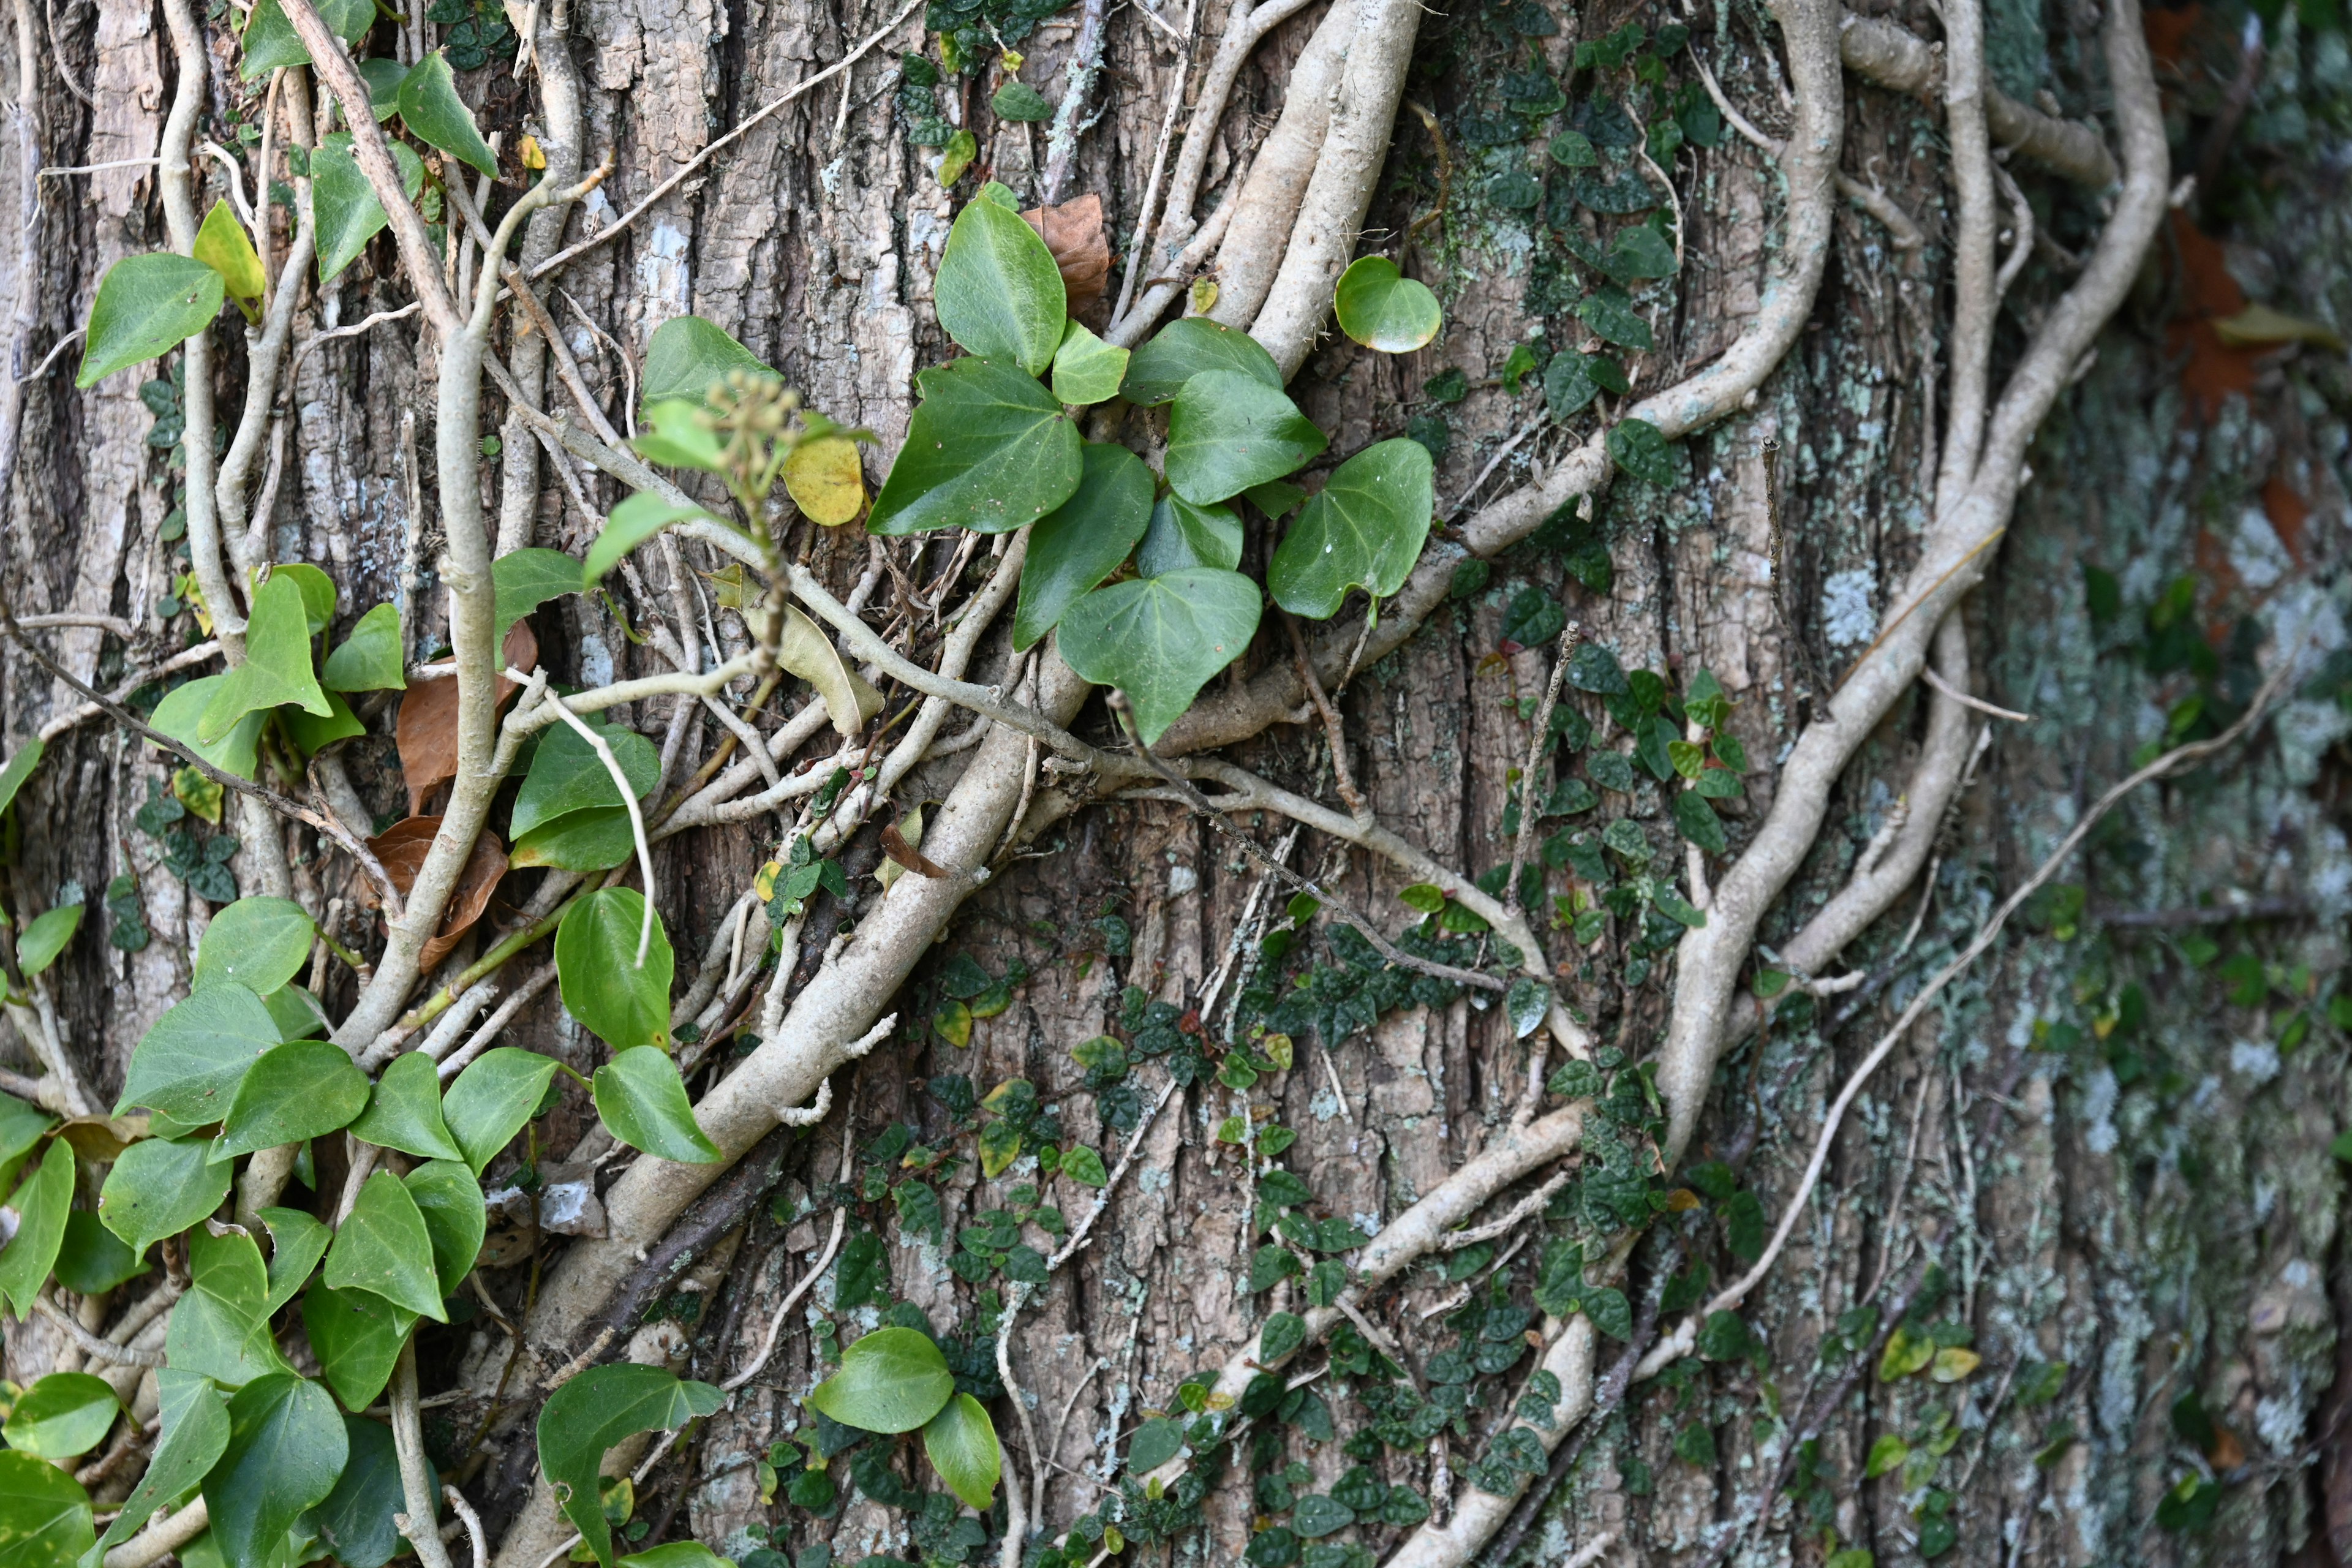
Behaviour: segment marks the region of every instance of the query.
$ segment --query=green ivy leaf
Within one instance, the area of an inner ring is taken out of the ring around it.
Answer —
[[[953,1493],[970,1507],[985,1511],[990,1508],[1001,1473],[1002,1460],[999,1441],[985,1408],[970,1394],[958,1393],[922,1428],[926,1456]]]
[[[674,398],[646,405],[640,432],[631,442],[635,450],[653,462],[719,473],[726,469],[725,451],[700,402],[685,398]]]
[[[221,1457],[204,1480],[203,1489],[212,1520],[212,1537],[228,1568],[263,1568],[282,1553],[287,1533],[306,1510],[327,1499],[343,1470],[349,1450],[342,1420],[326,1389],[309,1380],[287,1372],[256,1378],[228,1400],[230,1436]]]
[[[99,1215],[103,1224],[133,1251],[142,1254],[157,1239],[178,1233],[216,1211],[233,1182],[230,1163],[209,1162],[210,1139],[194,1137],[175,1140],[151,1138],[133,1143],[113,1163],[100,1193]]]
[[[425,142],[451,154],[482,174],[497,176],[496,156],[482,137],[470,112],[458,95],[446,51],[436,51],[422,59],[402,81],[396,100],[404,126]]]
[[[542,732],[510,817],[510,833],[518,841],[537,829],[581,812],[600,807],[621,811],[625,834],[625,806],[610,773],[588,741],[568,725],[557,725]],[[591,715],[586,721],[606,742],[636,798],[645,796],[659,780],[659,752],[649,739]],[[635,941],[633,932],[629,951],[634,963]]]
[[[0,769],[0,811],[5,811],[13,802],[22,786],[37,768],[46,750],[46,743],[36,736],[9,758],[5,767]]]
[[[1059,1167],[1060,1173],[1081,1184],[1099,1188],[1107,1184],[1108,1173],[1100,1153],[1087,1145],[1076,1145],[1063,1151]]]
[[[268,715],[257,710],[248,714],[219,741],[208,743],[197,741],[199,724],[212,702],[230,679],[226,675],[204,677],[172,689],[158,705],[149,722],[153,729],[188,747],[215,766],[248,780],[256,775],[258,738]]]
[[[736,373],[780,383],[782,376],[717,324],[697,314],[672,318],[656,328],[647,344],[642,374],[641,406],[681,399],[707,408],[709,394]]]
[[[192,248],[192,257],[222,275],[226,297],[237,305],[249,322],[259,322],[258,304],[266,293],[267,282],[259,258],[246,231],[225,199],[220,199],[204,219]]]
[[[368,1179],[349,1215],[342,1222],[326,1260],[323,1280],[332,1289],[369,1291],[391,1303],[438,1321],[447,1321],[434,1262],[430,1236],[417,1205],[399,1177],[381,1169]]]
[[[125,258],[110,268],[100,285],[89,321],[83,359],[75,384],[84,389],[115,372],[161,357],[207,327],[223,304],[226,288],[220,274],[200,261],[169,253],[151,253]]]
[[[1149,525],[1134,556],[1137,573],[1145,579],[1202,566],[1230,572],[1239,565],[1244,536],[1241,520],[1229,507],[1222,505],[1197,506],[1172,493],[1159,497],[1151,510]]]
[[[293,580],[274,574],[254,595],[244,663],[232,669],[205,709],[197,725],[197,739],[209,745],[226,739],[247,714],[289,703],[324,718],[332,712],[313,672],[308,621],[300,588]]]
[[[674,953],[657,914],[654,917],[652,938],[641,967],[638,962],[639,939],[646,906],[642,894],[632,889],[614,887],[595,890],[570,907],[558,929],[554,947],[561,996],[567,1011],[583,1026],[616,1049],[667,1043],[669,1034],[669,997],[674,977]]]
[[[1425,447],[1409,439],[1391,439],[1373,445],[1339,465],[1322,491],[1308,501],[1270,562],[1267,581],[1276,603],[1296,614],[1323,620],[1338,612],[1350,589],[1362,588],[1377,598],[1395,593],[1404,583],[1419,555],[1433,514],[1433,463]]]
[[[69,1568],[94,1545],[95,1530],[89,1496],[68,1473],[33,1455],[0,1450],[0,1568]]]
[[[306,760],[336,741],[358,737],[367,732],[339,692],[328,691],[325,698],[330,710],[325,717],[315,717],[298,708],[282,708],[278,713],[288,738]]]
[[[1066,316],[1065,286],[1057,265],[1044,240],[1018,213],[992,200],[969,202],[952,226],[935,282],[934,296],[940,327],[968,353],[1015,363],[1034,376],[1045,375],[1063,338]]]
[[[258,1216],[269,1230],[272,1246],[268,1263],[266,1315],[272,1315],[293,1300],[311,1277],[333,1239],[333,1231],[311,1215],[300,1210],[284,1207],[270,1207],[258,1210]]]
[[[388,217],[356,160],[350,132],[336,132],[326,136],[311,156],[312,197],[320,283],[330,281],[362,252],[373,237],[388,226]],[[388,142],[407,198],[414,202],[422,192],[425,172],[421,158],[404,142],[394,138]]]
[[[310,1342],[320,1361],[322,1376],[347,1409],[364,1409],[383,1394],[416,1315],[365,1291],[341,1291],[317,1282],[303,1295],[301,1313]]]
[[[634,827],[625,807],[609,805],[571,813],[517,838],[510,848],[509,867],[517,869],[544,867],[582,873],[609,869],[628,861],[635,853]]]
[[[939,1346],[927,1335],[910,1328],[886,1326],[865,1335],[843,1351],[840,1371],[813,1389],[805,1402],[835,1421],[868,1432],[900,1433],[922,1427],[949,1403],[955,1382]]]
[[[924,400],[915,410],[906,440],[866,520],[869,532],[898,536],[961,525],[985,533],[1009,531],[1045,515],[1070,498],[1083,475],[1082,445],[1076,426],[1051,393],[1011,362],[971,356],[924,371],[916,378]],[[966,214],[992,204],[974,203]]]
[[[1033,87],[1016,79],[1007,79],[991,98],[991,111],[1001,121],[1025,123],[1043,122],[1051,119],[1055,112],[1053,104]]]
[[[333,580],[323,570],[304,563],[280,563],[268,568],[272,578],[283,578],[294,584],[299,593],[305,614],[306,632],[313,637],[330,629],[339,604],[339,592]],[[256,569],[252,580],[254,586],[259,585],[259,568]]]
[[[290,984],[282,986],[261,998],[278,1029],[281,1042],[323,1036],[328,1032],[330,1022],[316,997],[304,986]]]
[[[209,1379],[180,1368],[157,1369],[161,1430],[142,1477],[92,1551],[83,1559],[79,1568],[99,1568],[106,1552],[134,1536],[156,1510],[196,1486],[226,1450],[232,1428],[225,1400]]]
[[[1307,1329],[1305,1320],[1287,1311],[1271,1314],[1261,1329],[1256,1360],[1262,1366],[1278,1366],[1305,1343]]]
[[[1106,343],[1076,320],[1068,321],[1052,363],[1051,384],[1055,396],[1066,405],[1082,405],[1099,404],[1118,395],[1125,378],[1130,354],[1127,349]]]
[[[148,1271],[146,1261],[110,1231],[96,1214],[77,1209],[68,1213],[58,1258],[53,1267],[58,1284],[81,1295],[95,1295],[113,1289]]]
[[[191,989],[202,989],[226,982],[240,984],[257,995],[265,995],[292,982],[308,962],[317,930],[302,906],[289,899],[255,897],[239,900],[215,911],[197,949]]]
[[[443,1296],[454,1296],[478,1260],[488,1225],[483,1193],[470,1168],[461,1160],[434,1160],[409,1173],[403,1180],[418,1209],[430,1238],[435,1270]]]
[[[702,519],[732,527],[698,506],[675,504],[650,491],[641,491],[628,497],[614,508],[587,555],[583,571],[583,589],[592,588],[633,551],[675,523],[693,519]]]
[[[1654,339],[1649,323],[1636,312],[1630,298],[1622,289],[1602,285],[1584,296],[1575,307],[1575,313],[1603,341],[1639,352],[1647,352],[1654,348]]]
[[[248,82],[260,80],[278,68],[310,65],[312,59],[277,0],[257,0],[241,38],[242,79]],[[376,14],[371,0],[322,0],[318,8],[320,18],[346,44],[355,44],[363,38]]]
[[[1300,487],[1283,480],[1273,480],[1248,488],[1243,494],[1271,519],[1278,521],[1303,504],[1308,498],[1308,492]]]
[[[1683,837],[1707,854],[1720,856],[1727,853],[1727,841],[1720,821],[1705,796],[1696,791],[1682,791],[1674,795],[1674,815]]]
[[[1098,588],[1064,612],[1057,637],[1059,651],[1074,670],[1094,684],[1117,686],[1128,693],[1144,744],[1153,744],[1189,706],[1202,684],[1244,653],[1257,627],[1261,607],[1257,584],[1235,573],[1200,568]]]
[[[464,1068],[446,1091],[442,1108],[446,1125],[464,1153],[465,1160],[477,1177],[535,1113],[559,1065],[552,1058],[516,1047],[498,1047],[488,1051]]]
[[[1207,371],[1194,376],[1174,400],[1164,462],[1166,477],[1176,493],[1199,506],[1221,501],[1253,486],[1286,476],[1328,447],[1328,439],[1283,392],[1248,375],[1230,371]]]
[[[370,1082],[341,1047],[323,1040],[305,1039],[280,1045],[262,1055],[241,1080],[209,1158],[215,1162],[322,1135],[346,1127],[367,1105]]]
[[[502,640],[515,623],[550,599],[583,591],[583,563],[560,551],[537,547],[513,551],[492,563],[497,637]]]
[[[331,691],[345,692],[406,689],[402,660],[402,627],[397,606],[388,603],[370,608],[324,662],[321,684]]]
[[[63,952],[79,926],[85,910],[81,904],[69,904],[48,910],[27,923],[17,943],[17,960],[20,972],[29,978],[48,969]]]
[[[1613,240],[1604,266],[1611,275],[1622,281],[1669,278],[1677,270],[1672,241],[1646,223],[1622,228]]]
[[[332,1544],[334,1559],[345,1568],[381,1568],[399,1552],[404,1542],[393,1516],[405,1510],[404,1491],[399,1472],[396,1446],[387,1425],[347,1414],[342,1416],[349,1453],[341,1476],[326,1500],[319,1504],[312,1517],[321,1541]]]
[[[10,1448],[52,1460],[72,1458],[89,1451],[102,1440],[121,1408],[112,1388],[100,1378],[83,1373],[56,1373],[39,1378],[17,1396],[0,1432]]]
[[[235,1387],[266,1374],[290,1372],[270,1333],[267,1273],[255,1241],[241,1230],[215,1237],[199,1224],[187,1230],[191,1286],[173,1309],[164,1351],[169,1364]]]
[[[1443,325],[1443,312],[1433,293],[1423,283],[1403,278],[1395,263],[1383,256],[1367,256],[1351,262],[1337,284],[1335,309],[1340,330],[1356,342],[1381,353],[1401,353],[1416,351],[1432,342]]]
[[[1279,368],[1266,349],[1246,333],[1195,316],[1171,322],[1132,353],[1121,394],[1129,401],[1143,405],[1157,405],[1174,400],[1192,376],[1211,370],[1239,373],[1278,393],[1285,385]]]
[[[1068,607],[1117,569],[1145,533],[1152,510],[1152,479],[1149,469],[1131,450],[1112,443],[1090,443],[1084,447],[1082,478],[1073,495],[1032,527],[1020,584],[1013,627],[1014,650],[1024,651],[1054,628]]]
[[[61,1246],[74,1188],[74,1157],[72,1149],[61,1137],[51,1142],[39,1164],[19,1184],[8,1202],[17,1216],[15,1235],[0,1251],[0,1297],[5,1297],[16,1318],[30,1317],[33,1301],[48,1278]]]
[[[541,1465],[565,1514],[604,1568],[615,1568],[610,1528],[600,1505],[598,1470],[606,1451],[625,1437],[640,1432],[676,1430],[696,1417],[712,1415],[725,1397],[711,1384],[680,1380],[660,1367],[614,1363],[589,1369],[557,1388],[544,1405],[536,1427]]]
[[[367,1142],[401,1151],[422,1159],[438,1161],[462,1161],[464,1154],[451,1135],[443,1116],[436,1063],[422,1053],[409,1052],[395,1058],[383,1071],[362,1113],[349,1126],[352,1135]]]
[[[601,1119],[619,1142],[646,1153],[681,1163],[713,1163],[725,1158],[698,1126],[677,1066],[658,1046],[643,1045],[623,1050],[593,1074],[593,1097]]]
[[[1621,469],[1633,477],[1661,487],[1668,486],[1673,480],[1673,463],[1666,437],[1654,426],[1643,419],[1628,417],[1608,430],[1606,444],[1611,457]]]
[[[133,1051],[121,1096],[112,1113],[119,1116],[133,1107],[144,1107],[185,1126],[200,1126],[224,1119],[239,1081],[259,1056],[278,1044],[279,1032],[267,1007],[249,988],[228,981],[206,986],[163,1013]]]

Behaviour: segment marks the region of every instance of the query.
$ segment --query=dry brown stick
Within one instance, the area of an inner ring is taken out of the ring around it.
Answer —
[[[1520,816],[1508,873],[1500,895],[1507,908],[1515,906],[1520,875],[1531,849],[1538,811],[1536,799],[1538,767],[1548,750],[1549,731],[1570,658],[1583,636],[1580,623],[1571,620],[1565,625],[1560,635],[1557,657],[1536,717],[1535,728],[1520,778]]]
[[[1369,820],[1371,812],[1356,786],[1347,757],[1343,721],[1321,682],[1295,617],[1288,610],[1279,612],[1293,651],[1297,668],[1325,728],[1332,762],[1335,785],[1350,812],[1359,821]]]

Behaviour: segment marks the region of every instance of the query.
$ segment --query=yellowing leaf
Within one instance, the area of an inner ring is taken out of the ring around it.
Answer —
[[[2255,347],[2295,342],[2310,342],[2340,353],[2347,347],[2343,337],[2322,323],[2288,314],[2263,304],[2252,304],[2232,316],[2213,321],[2215,331],[2224,343],[2233,347]]]
[[[959,130],[952,134],[943,149],[936,172],[941,187],[952,187],[967,170],[977,156],[977,141],[970,130]]]
[[[1979,1353],[1965,1348],[1952,1347],[1941,1350],[1935,1356],[1931,1364],[1930,1377],[1938,1384],[1952,1384],[1966,1380],[1982,1362]]]
[[[752,887],[756,896],[763,904],[772,900],[775,894],[776,879],[782,873],[783,868],[782,861],[772,860],[764,865],[755,876]]]
[[[835,730],[845,737],[855,737],[883,706],[881,694],[850,669],[828,637],[799,608],[785,607],[786,624],[778,649],[779,662],[787,671],[810,681],[825,702]]]
[[[222,275],[227,298],[236,302],[249,322],[259,322],[259,306],[268,287],[261,262],[245,229],[225,200],[219,200],[205,218],[193,247],[193,258]]]
[[[172,776],[172,793],[192,812],[215,825],[220,824],[225,793],[222,785],[193,767],[181,767]]]
[[[855,520],[866,502],[861,459],[855,442],[845,437],[829,436],[801,441],[785,459],[782,474],[788,492],[800,510],[822,526],[835,527]]]
[[[519,144],[518,151],[523,165],[528,169],[540,170],[546,168],[545,154],[533,136],[526,134]]]
[[[1220,294],[1219,283],[1213,278],[1202,278],[1194,281],[1190,289],[1191,309],[1194,316],[1205,316],[1214,308]]]
[[[936,1009],[931,1021],[933,1028],[940,1037],[958,1047],[969,1046],[972,1028],[972,1016],[963,1002],[950,1000],[944,1002]]]

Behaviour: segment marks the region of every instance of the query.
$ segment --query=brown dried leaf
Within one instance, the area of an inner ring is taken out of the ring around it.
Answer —
[[[949,879],[953,875],[944,868],[924,857],[909,842],[897,824],[885,826],[880,835],[881,847],[889,859],[902,868],[935,879]]]
[[[454,778],[457,771],[458,691],[456,679],[446,677],[411,680],[400,704],[396,730],[398,750],[413,816],[436,788]],[[536,663],[538,645],[527,619],[518,620],[507,634],[501,650],[506,666],[528,671]],[[519,688],[502,677],[497,682],[497,702],[501,706]]]
[[[141,1112],[121,1118],[84,1117],[68,1118],[57,1131],[82,1159],[93,1164],[111,1163],[131,1143],[147,1135],[149,1117]]]
[[[1054,207],[1025,210],[1021,215],[1045,240],[1056,263],[1065,284],[1068,312],[1076,315],[1105,293],[1110,259],[1099,195],[1090,194]]]
[[[479,836],[445,911],[438,932],[425,943],[419,962],[425,970],[432,969],[482,915],[498,883],[509,867],[506,848],[495,835],[486,831]],[[421,869],[444,818],[412,815],[367,842],[399,892],[405,898]]]

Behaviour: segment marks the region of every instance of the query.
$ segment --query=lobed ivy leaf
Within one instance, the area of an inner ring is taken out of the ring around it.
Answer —
[[[1145,579],[1202,566],[1228,572],[1239,566],[1244,535],[1240,519],[1229,507],[1219,504],[1198,506],[1171,492],[1156,500],[1144,537],[1135,551],[1137,573]]]
[[[1068,499],[1031,528],[1013,627],[1015,651],[1024,651],[1054,628],[1068,607],[1118,569],[1143,536],[1152,514],[1152,479],[1149,469],[1131,450],[1113,443],[1091,443],[1084,447],[1080,484]]]
[[[906,1327],[882,1327],[863,1336],[842,1352],[840,1370],[812,1390],[805,1402],[835,1422],[865,1431],[891,1434],[914,1430],[927,1425],[949,1402],[954,1391],[954,1378],[939,1346],[926,1333]]]
[[[1350,589],[1361,588],[1377,598],[1397,592],[1418,559],[1433,515],[1433,463],[1426,447],[1401,437],[1377,443],[1342,463],[1321,491],[1308,500],[1269,563],[1267,584],[1277,604],[1296,614],[1323,620],[1338,612]]]
[[[1193,375],[1209,371],[1227,371],[1244,374],[1279,393],[1285,384],[1279,369],[1269,352],[1246,333],[1196,316],[1172,321],[1131,354],[1121,393],[1129,401],[1149,406],[1172,402]]]
[[[1231,371],[1211,370],[1195,375],[1174,399],[1164,462],[1166,477],[1176,493],[1197,505],[1214,504],[1260,483],[1285,477],[1327,448],[1328,439],[1283,392],[1252,376]]]
[[[136,1253],[142,1254],[152,1242],[189,1228],[217,1210],[233,1183],[230,1163],[210,1161],[210,1139],[193,1137],[183,1139],[148,1138],[132,1144],[116,1160],[106,1179],[100,1198],[99,1215],[104,1226]]]
[[[364,1110],[370,1096],[370,1082],[341,1047],[325,1040],[305,1039],[280,1045],[263,1054],[240,1081],[209,1158],[215,1162],[322,1135],[344,1128]]]
[[[536,1427],[541,1467],[563,1511],[604,1568],[615,1568],[610,1525],[599,1503],[598,1471],[605,1452],[623,1439],[640,1432],[674,1430],[717,1411],[725,1398],[716,1387],[698,1382],[683,1381],[659,1367],[622,1363],[590,1368],[557,1388],[544,1405]]]
[[[395,1058],[383,1071],[363,1110],[349,1128],[352,1137],[431,1161],[463,1161],[464,1155],[444,1120],[436,1064],[423,1053],[410,1052]]]
[[[330,1496],[344,1468],[349,1449],[342,1419],[324,1387],[289,1372],[265,1374],[247,1384],[228,1400],[229,1438],[220,1457],[202,1483],[212,1522],[212,1537],[228,1568],[265,1568],[283,1553],[286,1535],[303,1513]]]
[[[1057,637],[1058,650],[1074,670],[1094,684],[1118,686],[1129,696],[1144,744],[1153,744],[1188,707],[1203,684],[1244,652],[1255,632],[1261,610],[1258,586],[1240,573],[1196,568],[1098,588],[1064,612]]]
[[[952,225],[933,289],[940,326],[969,353],[1016,363],[1034,376],[1045,375],[1063,338],[1067,302],[1060,271],[1045,240],[1013,210],[991,199],[970,201]]]
[[[1443,325],[1443,313],[1435,296],[1424,284],[1402,277],[1395,262],[1383,256],[1365,256],[1349,264],[1336,287],[1335,310],[1339,328],[1354,342],[1381,353],[1401,353],[1416,351],[1433,341]]]
[[[431,1237],[416,1203],[399,1177],[381,1169],[370,1176],[348,1216],[342,1221],[326,1260],[323,1282],[336,1290],[370,1292],[396,1306],[439,1321],[447,1321],[435,1267]]]
[[[654,916],[652,938],[642,965],[638,963],[639,940],[646,907],[642,894],[633,889],[611,887],[590,893],[570,907],[558,928],[554,946],[560,992],[566,1010],[583,1026],[616,1049],[667,1043],[669,1037],[669,996],[674,976],[674,953],[657,914]]]
[[[1051,384],[1055,396],[1066,405],[1085,405],[1101,403],[1118,395],[1130,359],[1129,350],[1107,343],[1075,319],[1067,322],[1053,360]]]
[[[674,400],[683,400],[708,407],[708,395],[736,372],[776,382],[782,378],[725,330],[699,315],[685,315],[661,322],[647,342],[641,380],[641,406]]]
[[[698,1127],[677,1065],[658,1046],[644,1045],[623,1050],[593,1074],[593,1098],[601,1119],[619,1142],[646,1153],[679,1163],[714,1163],[725,1157]]]
[[[462,1070],[446,1092],[442,1108],[446,1124],[463,1152],[465,1160],[477,1177],[535,1113],[559,1065],[550,1058],[516,1047],[499,1046],[486,1052]]]
[[[308,616],[301,588],[293,578],[274,573],[253,595],[244,662],[231,670],[205,710],[197,726],[197,739],[208,745],[224,740],[248,713],[290,704],[324,718],[332,712],[313,671]]]
[[[899,535],[960,526],[988,533],[1008,531],[1037,520],[1063,503],[1076,490],[1083,471],[1080,438],[1073,420],[1049,392],[1011,361],[972,356],[924,371],[917,378],[923,400],[913,415],[904,444],[866,520],[869,532]],[[1016,215],[1007,218],[1035,241]],[[973,203],[966,214],[992,203]]]
[[[82,361],[75,381],[78,388],[87,388],[118,371],[161,357],[208,326],[222,306],[226,289],[221,274],[201,261],[168,252],[128,256],[110,268],[100,282],[89,318]]]
[[[191,984],[194,990],[225,983],[237,984],[264,997],[294,980],[309,959],[316,934],[315,925],[300,905],[289,898],[253,897],[241,899],[215,911],[197,948]]]
[[[473,116],[459,97],[445,49],[424,57],[401,82],[397,96],[398,110],[404,126],[426,143],[449,153],[484,174],[497,176],[497,158],[479,132]]]
[[[390,222],[370,183],[357,163],[349,131],[327,134],[311,155],[312,201],[320,284],[331,280],[363,251],[368,242]],[[415,201],[423,188],[425,171],[421,158],[404,142],[394,139],[388,142],[408,198]]]

